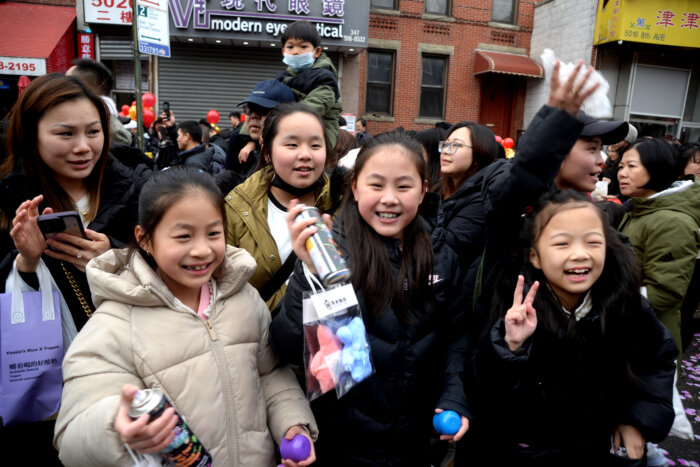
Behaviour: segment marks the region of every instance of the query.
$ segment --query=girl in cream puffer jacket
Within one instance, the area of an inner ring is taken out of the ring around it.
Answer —
[[[166,424],[158,433],[149,432],[164,418],[173,419],[168,411],[157,420],[141,428],[125,414],[130,398],[125,387],[160,388],[212,456],[215,466],[275,466],[275,444],[295,429],[315,440],[317,428],[308,403],[291,370],[280,365],[268,342],[268,330],[271,318],[264,302],[248,281],[256,267],[255,261],[245,250],[225,246],[223,228],[223,201],[216,187],[198,185],[214,184],[210,177],[191,168],[173,169],[156,174],[142,189],[136,236],[143,251],[112,250],[88,263],[87,274],[97,311],[72,343],[66,355],[63,368],[64,387],[54,441],[65,466],[133,465],[123,442],[142,452],[156,452],[168,445],[170,429]],[[143,219],[144,197],[159,189],[158,183],[171,183],[173,201],[152,196],[147,206],[171,202],[154,226]],[[197,218],[196,212],[212,212],[207,200],[218,202],[218,215]],[[184,291],[200,292],[193,303]],[[142,226],[153,229],[144,238]]]

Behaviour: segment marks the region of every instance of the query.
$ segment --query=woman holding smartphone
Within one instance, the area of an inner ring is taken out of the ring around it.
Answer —
[[[93,313],[94,308],[84,270],[88,261],[113,247],[127,244],[133,234],[136,217],[139,189],[150,172],[144,165],[131,170],[109,155],[109,116],[102,101],[77,79],[57,74],[50,74],[35,79],[24,91],[8,115],[7,156],[0,167],[0,284],[4,293],[8,277],[15,267],[22,281],[22,290],[38,290],[37,270],[42,262],[50,273],[53,287],[60,291],[64,349],[68,348],[72,339]],[[13,446],[28,445],[28,452],[43,465],[60,465],[52,444],[53,422],[40,422],[0,429],[0,436]],[[58,233],[46,242],[37,222],[39,215],[76,210],[84,227],[85,238],[65,233]]]

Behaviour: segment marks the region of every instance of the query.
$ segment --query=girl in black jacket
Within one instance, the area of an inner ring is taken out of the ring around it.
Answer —
[[[338,217],[336,238],[352,272],[351,278],[365,324],[376,372],[339,399],[331,392],[311,403],[321,434],[316,448],[318,464],[338,466],[421,466],[430,465],[429,457],[433,415],[438,409],[453,410],[461,415],[461,427],[455,436],[441,436],[451,441],[460,439],[468,428],[468,413],[461,379],[464,363],[461,287],[457,256],[436,234],[434,244],[424,219],[417,214],[427,188],[426,170],[420,145],[403,133],[386,133],[369,140],[359,153],[351,179],[351,189],[345,198]],[[300,365],[303,352],[302,317],[302,295],[310,289],[299,262],[290,282],[280,312],[273,320],[270,331],[270,343],[282,359]],[[314,272],[313,265],[303,243],[315,230],[308,221],[293,223],[302,207],[290,207],[288,218],[295,253]]]
[[[497,465],[577,466],[646,465],[645,441],[658,442],[665,438],[673,421],[672,392],[677,350],[669,333],[658,321],[647,301],[641,297],[639,278],[632,251],[623,244],[602,213],[585,195],[570,190],[545,196],[529,218],[512,264],[504,270],[493,302],[494,324],[468,367],[466,387],[475,412],[471,434],[473,447],[457,455],[467,461],[456,464],[477,465],[498,459]],[[619,454],[621,446],[625,448],[627,457]]]

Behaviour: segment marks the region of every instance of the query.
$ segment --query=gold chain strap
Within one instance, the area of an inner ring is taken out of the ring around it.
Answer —
[[[88,318],[91,318],[93,311],[90,307],[77,282],[70,271],[67,269],[63,263],[60,264],[79,302]]]

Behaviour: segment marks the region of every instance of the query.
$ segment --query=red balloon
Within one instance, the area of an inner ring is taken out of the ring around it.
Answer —
[[[509,149],[513,147],[514,143],[514,141],[510,138],[508,137],[503,140],[503,144],[502,142],[504,148]]]
[[[220,113],[216,110],[213,109],[207,112],[207,120],[210,124],[214,124],[218,122],[220,118]]]
[[[503,141],[501,137],[497,135],[496,134],[495,139],[498,144],[502,144],[502,140]]]
[[[128,115],[128,114],[130,107],[129,105],[124,104],[121,108],[121,110],[123,113]]]
[[[136,106],[136,101],[134,101],[136,100],[132,101],[131,106]]]
[[[142,102],[144,107],[151,107],[155,105],[155,97],[152,93],[148,92],[147,92],[142,95]]]
[[[151,124],[155,121],[156,117],[155,113],[153,110],[146,108],[147,109],[143,109],[143,122],[146,127],[150,127]]]

